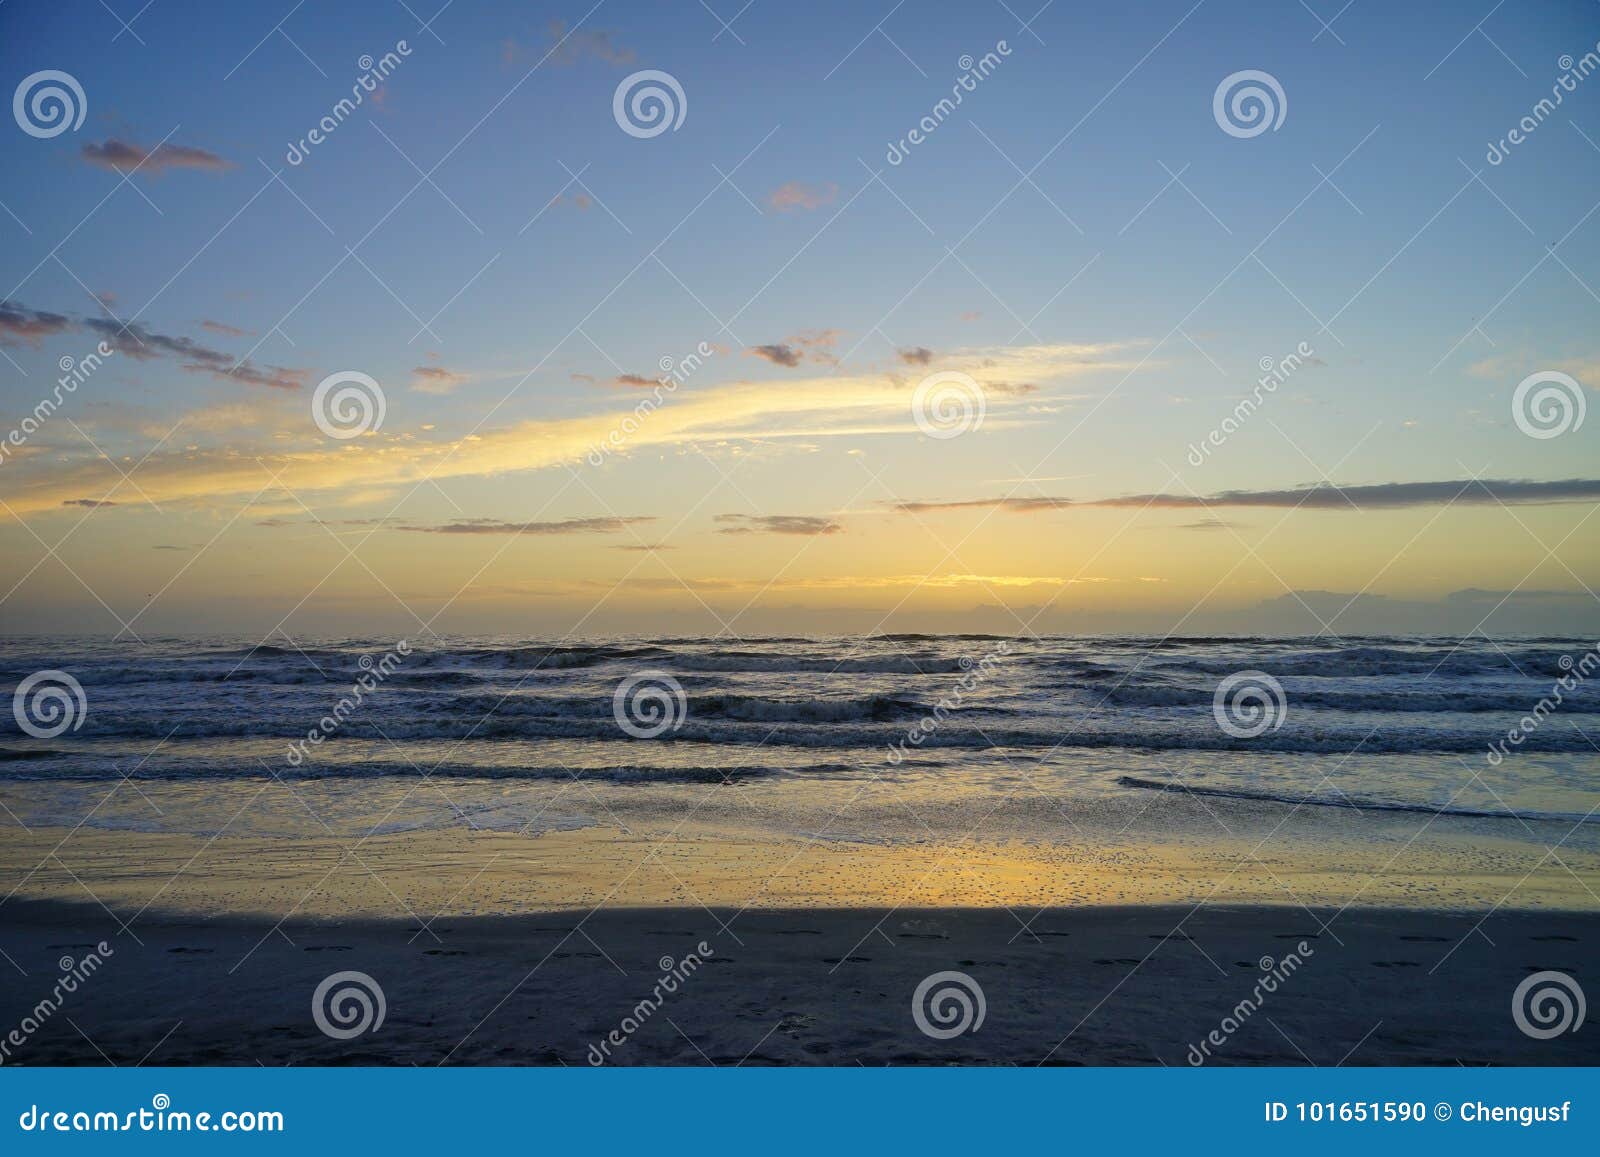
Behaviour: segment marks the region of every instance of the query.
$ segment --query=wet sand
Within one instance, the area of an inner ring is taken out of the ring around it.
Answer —
[[[1341,815],[1277,810],[1229,835],[1086,830],[1073,842],[955,840],[878,844],[798,838],[683,821],[669,828],[589,828],[532,835],[460,829],[305,839],[39,828],[11,833],[0,847],[0,876],[14,892],[0,905],[1,1037],[15,1025],[26,1039],[0,1051],[6,1064],[809,1064],[1600,1064],[1595,1026],[1542,1041],[1524,1034],[1512,1017],[1512,992],[1531,974],[1558,970],[1597,992],[1600,904],[1584,881],[1597,878],[1594,850],[1497,839],[1487,825],[1397,817],[1362,823],[1352,839]],[[312,1011],[318,984],[346,970],[367,974],[385,996],[383,1025],[341,1040],[322,1031]],[[983,1023],[944,1038],[930,1008],[919,1028],[912,998],[927,977],[950,971],[983,995]],[[39,1017],[60,972],[104,942],[111,951],[95,974]]]
[[[1530,973],[1555,968],[1593,985],[1600,919],[1592,914],[1497,912],[1487,917],[1402,910],[1144,906],[1016,911],[973,909],[611,909],[433,921],[200,918],[146,914],[120,935],[111,914],[91,903],[10,901],[3,910],[9,981],[0,1000],[0,1025],[17,1025],[55,980],[60,957],[80,958],[105,938],[112,954],[7,1060],[25,1064],[591,1064],[998,1064],[1185,1065],[1213,1030],[1227,1035],[1204,1059],[1208,1064],[1600,1064],[1600,1034],[1588,1029],[1541,1041],[1522,1034],[1511,1017],[1511,993]],[[385,996],[383,1025],[343,1041],[323,1034],[313,1016],[313,993],[326,976],[351,969],[371,976]],[[963,972],[982,991],[986,1014],[977,1029],[939,1040],[920,1031],[911,1009],[918,983],[945,970]],[[1238,1020],[1239,1006],[1274,971],[1285,977]],[[665,968],[683,973],[675,992],[656,993]],[[625,1038],[598,1052],[613,1031]]]

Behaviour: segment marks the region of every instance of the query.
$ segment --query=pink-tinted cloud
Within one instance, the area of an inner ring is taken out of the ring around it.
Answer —
[[[18,303],[0,300],[0,345],[22,343],[35,347],[39,345],[42,339],[65,331],[73,325],[71,318],[51,312],[30,309]]]
[[[142,173],[157,173],[169,169],[191,169],[218,172],[234,167],[232,163],[202,148],[162,143],[151,150],[113,137],[103,144],[87,143],[82,146],[81,155],[88,163],[123,173],[131,172],[136,169]]]
[[[832,203],[837,199],[838,185],[813,186],[796,181],[790,181],[782,185],[769,194],[768,203],[779,212],[798,209],[813,210]]]
[[[437,365],[416,366],[412,371],[414,378],[412,389],[417,392],[433,394],[448,394],[470,380],[469,375]]]
[[[774,364],[790,368],[798,366],[801,361],[801,353],[788,343],[774,343],[751,347],[745,352]]]

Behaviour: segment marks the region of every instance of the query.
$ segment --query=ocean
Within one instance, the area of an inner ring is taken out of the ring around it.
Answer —
[[[548,643],[506,638],[296,640],[153,639],[146,644],[18,637],[0,641],[0,683],[14,707],[0,725],[0,801],[22,825],[254,836],[365,835],[460,826],[531,834],[591,826],[669,825],[691,815],[777,835],[875,843],[963,837],[1071,842],[1076,824],[1155,816],[1180,793],[1219,819],[1313,807],[1337,810],[1353,829],[1379,812],[1431,814],[1516,843],[1553,844],[1600,808],[1600,659],[1591,640],[1552,638],[1096,638],[891,635],[857,639],[641,639]]]

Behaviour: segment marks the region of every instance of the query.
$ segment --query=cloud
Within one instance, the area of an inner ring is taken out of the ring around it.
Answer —
[[[190,548],[185,546],[162,544],[154,544],[151,549],[162,551],[172,551],[187,552]]]
[[[723,534],[768,533],[790,535],[829,535],[841,532],[843,528],[839,523],[823,517],[784,515],[753,516],[738,514],[721,514],[714,517],[714,522],[730,524],[717,532]]]
[[[1237,524],[1218,518],[1205,518],[1197,521],[1178,525],[1175,529],[1186,530],[1212,531],[1235,528]]]
[[[439,395],[448,394],[470,380],[470,375],[435,365],[426,365],[413,368],[414,381],[411,388],[416,392]]]
[[[42,339],[69,330],[73,324],[70,318],[60,314],[32,309],[10,301],[0,301],[0,344],[13,345],[20,342],[37,348]]]
[[[76,498],[63,501],[62,505],[67,506],[94,509],[119,505],[116,502],[102,499],[100,500],[92,499]]]
[[[801,353],[788,343],[776,343],[751,347],[746,352],[774,364],[792,368],[798,366],[801,361]]]
[[[630,66],[637,60],[634,49],[623,47],[613,42],[609,31],[580,29],[567,33],[565,21],[551,20],[547,30],[553,45],[549,52],[549,58],[558,63],[572,63],[585,56],[591,57],[621,67]]]
[[[948,590],[975,587],[993,588],[1062,587],[1136,581],[1103,577],[1074,577],[995,574],[948,573],[937,575],[914,574],[802,576],[783,575],[775,578],[693,577],[636,577],[626,580],[629,587],[672,591],[685,589],[708,592],[763,591],[842,591],[853,592],[910,588],[916,590]],[[615,584],[602,580],[591,580],[581,586],[609,588]]]
[[[975,508],[998,509],[1027,513],[1070,507],[1145,507],[1161,509],[1208,509],[1214,507],[1254,507],[1347,510],[1396,509],[1450,505],[1527,505],[1569,502],[1600,501],[1600,479],[1572,479],[1552,481],[1469,479],[1452,481],[1396,482],[1348,486],[1323,483],[1306,487],[1259,491],[1229,490],[1206,496],[1178,494],[1151,494],[1080,500],[1058,497],[1014,498],[1010,497],[895,503],[894,509],[906,513]]]
[[[162,356],[170,356],[178,360],[181,368],[188,372],[204,373],[224,380],[231,380],[278,389],[297,390],[304,386],[307,371],[274,366],[262,366],[205,346],[187,337],[174,337],[154,332],[139,322],[124,323],[114,318],[92,318],[84,320],[84,325],[102,336],[111,347],[125,356],[138,360],[147,360]]]
[[[655,386],[659,384],[657,380],[633,373],[623,373],[612,379],[615,384],[630,387],[643,388]]]
[[[113,138],[103,144],[87,143],[82,146],[81,155],[88,163],[122,173],[138,170],[142,173],[158,173],[167,169],[193,169],[218,172],[234,167],[232,163],[205,149],[162,143],[152,150]]]
[[[253,336],[253,332],[217,321],[209,319],[202,319],[199,323],[201,327],[207,330],[228,336],[237,337]],[[104,302],[109,306],[113,303]]]
[[[678,549],[674,546],[666,543],[656,543],[652,544],[622,544],[614,545],[610,549],[629,552],[652,553],[659,551]]]
[[[773,190],[767,197],[769,205],[780,212],[795,209],[813,210],[836,201],[839,186],[831,183],[824,186],[812,186],[796,181],[790,181]]]
[[[440,534],[485,535],[512,534],[553,535],[579,533],[615,533],[631,525],[655,521],[654,516],[640,516],[620,517],[598,517],[572,518],[555,521],[529,522],[516,523],[492,519],[465,519],[437,526],[400,526],[401,530]]]
[[[833,352],[841,334],[840,330],[833,328],[800,331],[786,337],[782,341],[748,348],[745,352],[777,365],[793,368],[807,360],[828,365],[837,365],[838,361]]]
[[[957,509],[998,509],[1022,513],[1031,513],[1060,509],[1076,505],[1089,505],[1089,503],[1076,503],[1071,499],[1055,497],[1003,497],[960,500],[928,501],[901,501],[890,504],[897,511],[903,513],[919,513]]]
[[[287,427],[259,441],[236,439],[228,447],[163,447],[145,460],[137,475],[141,491],[157,504],[182,503],[221,508],[235,495],[256,495],[273,472],[294,495],[417,485],[430,478],[501,477],[510,472],[545,469],[580,461],[634,413],[625,402],[580,415],[534,419],[483,428],[470,440],[389,431],[335,446]],[[637,423],[623,452],[734,441],[918,435],[910,410],[911,386],[878,373],[797,375],[775,390],[769,381],[732,382],[678,395]],[[973,348],[941,352],[941,364],[984,378],[1037,381],[1048,391],[1086,375],[1133,369],[1137,358],[1118,344]],[[116,470],[86,447],[81,453],[40,456],[18,461],[7,483],[7,503],[19,514],[59,511],[62,499],[107,491],[120,480]],[[990,397],[985,429],[1007,429],[1056,420],[1038,412],[1037,401]]]
[[[913,347],[908,349],[902,349],[897,352],[899,359],[908,365],[925,366],[931,363],[935,353],[925,347]]]
[[[1039,388],[1035,383],[1013,383],[1002,381],[989,381],[984,384],[984,391],[989,394],[1006,394],[1016,396],[1022,396],[1037,392]]]
[[[1568,590],[1525,588],[1513,590],[1494,590],[1475,588],[1464,588],[1449,593],[1444,597],[1448,603],[1498,605],[1512,600],[1539,601],[1568,599],[1575,600],[1587,600],[1592,597],[1589,591],[1581,588]]]

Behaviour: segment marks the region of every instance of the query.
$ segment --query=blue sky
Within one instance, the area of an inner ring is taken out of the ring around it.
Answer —
[[[788,570],[797,549],[810,578],[950,573],[1019,577],[1077,574],[1102,550],[1108,581],[1169,586],[1081,608],[1083,623],[1172,621],[1253,541],[1177,529],[1128,536],[1086,514],[986,518],[952,559],[963,525],[914,547],[878,527],[892,501],[1279,490],[1308,484],[1590,477],[1600,419],[1548,441],[1521,436],[1510,420],[1510,392],[1527,373],[1560,368],[1591,393],[1599,381],[1600,81],[1587,79],[1498,166],[1483,157],[1600,38],[1600,6],[1331,3],[1306,5],[1140,4],[1093,12],[1058,4],[778,4],[712,0],[731,32],[700,4],[500,5],[435,3],[213,5],[156,0],[124,31],[102,4],[13,1],[0,9],[0,58],[8,87],[46,67],[72,73],[88,95],[85,124],[51,139],[0,132],[1,292],[13,307],[126,322],[299,374],[300,390],[277,390],[182,368],[169,358],[120,359],[71,400],[78,431],[55,421],[32,445],[52,452],[3,467],[57,502],[56,473],[95,468],[98,448],[138,463],[165,429],[195,414],[137,475],[181,474],[181,456],[293,456],[317,431],[291,422],[325,373],[355,368],[384,383],[386,451],[424,443],[629,409],[637,398],[610,381],[709,343],[719,348],[684,393],[766,382],[775,396],[818,378],[915,381],[946,362],[972,369],[1006,349],[1045,350],[1027,365],[1058,373],[1027,397],[992,392],[989,427],[951,442],[881,428],[838,428],[743,411],[729,438],[699,432],[620,455],[574,481],[566,467],[490,468],[421,484],[377,471],[273,495],[122,495],[70,538],[83,582],[49,582],[53,559],[12,590],[7,608],[72,619],[91,587],[124,618],[183,566],[178,553],[117,564],[139,544],[200,549],[222,525],[229,532],[174,588],[207,575],[242,592],[204,611],[207,625],[271,623],[327,569],[315,560],[247,581],[268,545],[322,537],[314,519],[522,520],[647,517],[686,536],[629,623],[649,622],[672,579],[755,584]],[[1435,600],[1463,587],[1509,588],[1543,564],[1533,588],[1573,592],[1599,575],[1592,531],[1573,534],[1553,567],[1541,558],[1593,505],[1529,506],[1522,529],[1500,511],[1450,512],[1416,547],[1407,542],[1438,510],[1297,515],[1254,558],[1275,575],[1222,591],[1231,613],[1292,587]],[[552,568],[572,590],[543,597],[529,624],[570,625],[590,585],[619,581],[632,561],[591,539],[551,535],[495,555],[492,567]],[[1220,79],[1244,68],[1271,73],[1288,98],[1282,126],[1247,140],[1220,131],[1211,104]],[[687,94],[683,126],[648,140],[618,130],[612,92],[640,68],[670,72]],[[32,409],[58,358],[92,346],[82,328],[4,345],[0,398],[19,417]],[[1261,357],[1282,358],[1304,341],[1315,353],[1263,410],[1198,469],[1183,457],[1249,390]],[[351,90],[364,53],[379,57],[403,39],[410,50],[382,90],[294,166],[284,152]],[[902,164],[884,158],[976,58],[1005,42],[1010,54]],[[164,139],[221,160],[121,175],[83,152],[113,141],[148,149]],[[716,514],[820,518],[837,532],[720,537]],[[859,605],[821,587],[782,596],[857,630],[896,600]],[[439,608],[506,542],[472,543],[486,553],[417,583],[416,600]],[[810,334],[828,358],[785,367],[749,352]],[[515,585],[499,584],[463,630],[527,609]],[[41,544],[15,524],[0,530],[17,560],[8,588],[34,565]],[[85,514],[41,507],[22,514],[52,544]],[[981,582],[927,611],[953,617],[1003,594]],[[399,558],[420,539],[360,532],[364,547]],[[419,392],[418,366],[453,374],[450,393]],[[1328,550],[1336,579],[1319,585],[1306,548]],[[1062,593],[1020,588],[1030,609]]]

